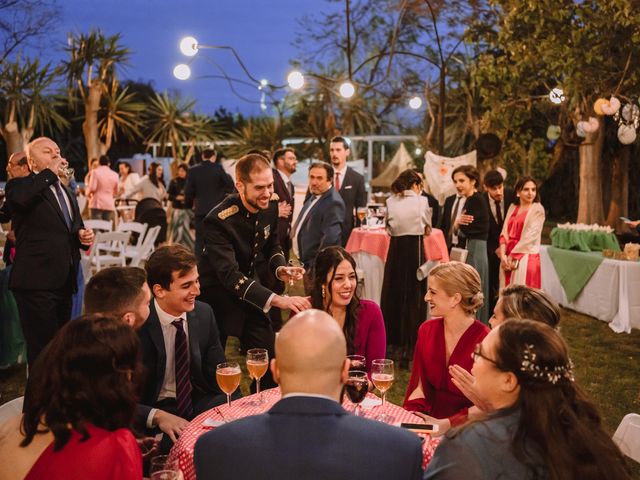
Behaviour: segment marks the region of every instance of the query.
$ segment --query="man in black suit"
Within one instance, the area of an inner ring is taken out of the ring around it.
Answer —
[[[216,161],[216,151],[209,148],[202,151],[202,162],[189,169],[185,190],[185,206],[190,209],[195,205],[195,253],[197,258],[201,258],[203,245],[202,222],[211,209],[223,200],[226,195],[234,191],[233,180],[224,170],[221,164]]]
[[[342,237],[342,246],[346,245],[347,242],[355,223],[356,215],[356,209],[359,207],[366,207],[367,201],[367,193],[365,187],[364,177],[354,170],[346,165],[347,158],[350,153],[350,149],[349,144],[344,137],[337,136],[331,139],[330,146],[330,156],[334,171],[334,188],[342,197],[345,207]]]
[[[490,292],[490,297],[489,302],[490,312],[493,312],[499,292],[499,282],[500,260],[498,249],[499,249],[499,240],[507,210],[513,201],[514,197],[513,191],[504,187],[504,179],[501,173],[497,170],[490,170],[485,175],[483,180],[484,190],[483,197],[486,201],[491,214],[489,217],[489,234],[487,242],[487,253],[489,264]]]
[[[140,400],[142,404],[149,406],[146,418],[151,419],[155,413],[151,408],[158,408],[188,420],[205,411],[225,402],[226,397],[216,383],[216,366],[226,361],[213,311],[208,305],[195,299],[200,294],[199,275],[194,253],[182,245],[176,244],[159,248],[151,255],[146,264],[147,280],[154,297],[150,307],[150,315],[138,332],[143,352],[142,360],[146,375]]]
[[[256,269],[261,258],[279,281],[301,278],[304,272],[302,267],[288,267],[277,237],[278,206],[273,193],[274,177],[269,160],[259,154],[247,154],[236,163],[236,186],[239,193],[227,197],[208,214],[203,223],[204,251],[199,263],[202,286],[201,299],[209,304],[214,310],[224,346],[227,336],[235,336],[239,338],[243,349],[264,348],[273,356],[274,331],[268,315],[271,308],[290,309],[295,313],[310,307],[309,301],[303,297],[279,295],[265,286]],[[275,386],[269,372],[260,382],[266,389]]]
[[[341,197],[332,186],[333,170],[332,166],[324,162],[315,162],[309,167],[309,189],[310,193],[295,223],[293,230],[293,240],[294,250],[308,272],[312,269],[317,252],[328,246],[341,245],[345,206]]]
[[[67,163],[60,155],[60,150],[56,143],[45,137],[39,137],[26,146],[27,157],[32,173],[24,177],[11,179],[6,186],[6,200],[16,238],[16,254],[9,282],[9,286],[15,297],[27,346],[27,359],[30,366],[59,329],[70,319],[73,293],[77,290],[77,277],[80,259],[79,248],[88,249],[94,238],[93,231],[84,227],[75,196],[59,181],[58,173]]]
[[[266,413],[241,419],[219,427],[202,435],[195,444],[194,458],[197,478],[233,478],[237,480],[288,479],[323,480],[352,480],[356,478],[406,479],[416,480],[422,477],[422,456],[421,441],[417,435],[383,423],[355,416],[344,410],[340,404],[341,391],[349,372],[349,363],[346,359],[346,341],[341,329],[333,318],[323,311],[309,310],[295,316],[285,324],[276,341],[277,358],[271,360],[271,370],[280,385],[282,398]]]

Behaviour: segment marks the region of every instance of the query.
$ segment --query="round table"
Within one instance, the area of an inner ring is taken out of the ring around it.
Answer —
[[[226,404],[202,413],[191,421],[173,447],[170,453],[170,460],[177,458],[179,467],[185,480],[196,480],[196,475],[194,461],[194,446],[199,436],[216,427],[209,427],[202,424],[208,419],[219,421],[225,421],[226,416],[240,418],[264,413],[268,410],[281,398],[280,388],[272,388],[263,392],[265,403],[259,406],[255,406],[248,404],[256,398],[256,394],[233,401],[230,409]],[[385,406],[387,412],[395,417],[395,422],[418,423],[423,423],[420,418],[398,406],[387,402]],[[422,446],[423,450],[423,468],[430,461],[440,439],[434,439],[428,434],[420,434],[424,439]],[[362,408],[364,418],[373,418],[379,414],[379,407],[374,407],[369,409]],[[343,405],[348,411],[353,411],[353,405],[345,398]],[[380,400],[370,392],[367,396],[368,401],[375,401]]]

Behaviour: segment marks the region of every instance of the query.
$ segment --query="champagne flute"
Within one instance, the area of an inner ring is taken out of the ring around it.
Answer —
[[[293,267],[303,267],[303,266],[299,259],[295,260],[292,257],[288,262],[288,266]],[[294,280],[293,276],[290,276],[289,281],[289,286],[293,286],[294,284]],[[302,278],[297,278],[298,281]]]
[[[236,362],[223,362],[225,363],[218,364],[216,368],[216,380],[221,390],[226,394],[227,398],[228,409],[231,410],[231,394],[239,387],[241,376],[241,370],[239,364]],[[233,417],[227,414],[226,418],[233,419]]]
[[[260,380],[267,372],[269,360],[268,351],[263,348],[256,348],[247,350],[246,364],[250,377],[256,381],[256,392],[259,396],[259,398],[249,403],[252,405],[262,405],[264,402],[261,390],[260,389]]]
[[[354,411],[354,416],[361,416],[361,403],[368,392],[368,379],[366,371],[354,370],[350,370],[345,385],[345,390],[350,401],[355,404]]]
[[[358,218],[363,229],[367,229],[367,223],[366,225],[365,219],[367,215],[367,208],[365,207],[358,207],[356,211],[357,217]]]
[[[356,370],[361,371],[366,370],[366,360],[365,356],[361,355],[347,355],[347,360],[348,358],[350,362],[349,371]]]
[[[387,359],[377,359],[372,361],[371,377],[373,384],[380,392],[382,396],[382,412],[376,419],[383,422],[388,423],[396,418],[386,413],[385,402],[386,393],[392,385],[394,380],[394,364],[393,360]]]

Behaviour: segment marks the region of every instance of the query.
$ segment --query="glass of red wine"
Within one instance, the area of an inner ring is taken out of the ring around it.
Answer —
[[[365,356],[361,355],[347,355],[347,359],[348,358],[350,362],[349,371],[355,370],[362,371],[366,371],[366,360]]]
[[[361,416],[361,407],[360,405],[368,392],[368,377],[366,371],[350,370],[348,377],[345,383],[345,390],[350,401],[355,404],[354,411],[354,416]]]

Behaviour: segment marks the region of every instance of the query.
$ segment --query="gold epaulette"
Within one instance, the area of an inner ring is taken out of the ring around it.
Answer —
[[[279,201],[280,199],[276,192],[272,193],[271,198],[270,196],[270,201]]]
[[[219,219],[224,220],[231,216],[232,216],[239,212],[239,207],[236,205],[232,205],[232,206],[225,209],[219,212],[218,215]]]

